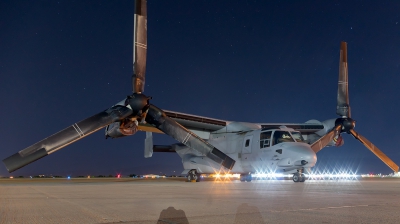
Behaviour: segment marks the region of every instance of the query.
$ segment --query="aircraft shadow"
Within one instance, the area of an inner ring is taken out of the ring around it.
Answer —
[[[157,224],[170,224],[174,223],[179,224],[189,224],[189,222],[184,211],[182,210],[177,210],[173,207],[168,207],[168,208],[161,211]]]
[[[259,210],[256,206],[250,206],[246,203],[242,203],[237,209],[235,217],[234,224],[246,224],[251,223],[256,224],[261,223],[265,223],[261,214]],[[189,222],[184,211],[179,209],[180,210],[177,210],[173,207],[169,207],[166,209],[162,210],[158,219],[157,224],[189,224]]]
[[[235,218],[234,224],[244,224],[251,223],[256,224],[261,223],[265,223],[261,214],[259,210],[256,206],[250,206],[246,203],[242,203],[238,208],[236,213]]]

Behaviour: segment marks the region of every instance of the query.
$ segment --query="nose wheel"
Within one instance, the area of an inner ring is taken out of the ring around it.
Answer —
[[[293,178],[292,178],[294,182],[304,182],[305,180],[306,179],[304,174],[300,171],[297,171],[299,172],[293,174]]]

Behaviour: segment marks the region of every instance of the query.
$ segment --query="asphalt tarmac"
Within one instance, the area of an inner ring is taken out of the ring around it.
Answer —
[[[323,180],[307,181],[303,183],[295,183],[290,180],[260,180],[243,183],[237,180],[223,181],[206,181],[198,183],[190,183],[181,178],[153,179],[118,179],[114,178],[82,179],[26,179],[0,179],[0,223],[157,223],[216,223],[220,224],[259,223],[400,223],[400,179],[376,178],[357,180]]]

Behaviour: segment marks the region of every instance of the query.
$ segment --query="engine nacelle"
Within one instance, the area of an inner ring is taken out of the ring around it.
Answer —
[[[135,120],[126,119],[126,120],[118,122],[115,122],[107,126],[105,130],[105,134],[106,138],[110,137],[112,138],[116,138],[128,136],[135,134],[138,130],[138,122]]]
[[[330,131],[336,126],[335,123],[337,119],[330,119],[322,122],[316,120],[312,120],[305,122],[308,123],[312,123],[321,124],[325,127],[324,128],[316,132],[314,133],[316,134],[309,134],[307,137],[308,143],[311,144],[316,141]],[[341,135],[339,134],[338,136],[334,136],[336,137],[330,142],[329,142],[327,146],[334,146],[339,147],[343,145],[344,143],[344,141]]]

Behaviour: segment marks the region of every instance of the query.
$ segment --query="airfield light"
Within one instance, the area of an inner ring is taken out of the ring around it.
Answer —
[[[241,177],[240,176],[240,174],[233,174],[227,173],[223,174],[219,173],[214,173],[216,174],[212,174],[208,177],[214,177],[216,179],[220,179],[218,180],[222,179],[237,178]],[[202,176],[201,174],[200,178],[204,178],[203,174]]]
[[[310,179],[316,180],[321,179],[335,180],[340,179],[349,180],[353,180],[357,179],[358,175],[355,173],[351,171],[335,171],[335,170],[331,172],[325,171],[319,172],[321,171],[315,171],[305,175]]]
[[[117,178],[120,178],[120,174],[119,175],[118,173]]]
[[[259,178],[274,178],[272,179],[276,178],[289,177],[289,175],[280,173],[271,172],[267,172],[259,171],[261,172],[257,172],[253,174],[252,173],[252,177]]]
[[[72,177],[68,176],[67,179],[70,179]]]
[[[339,179],[348,180],[353,180],[357,179],[358,175],[354,172],[343,169],[345,170],[341,170],[337,171],[338,170],[330,171],[326,170],[320,171],[314,171],[310,173],[304,173],[306,177],[311,180],[322,180],[320,179],[335,180]],[[286,174],[278,173],[271,171],[265,171],[261,170],[257,172],[252,174],[252,177],[259,178],[277,179],[278,178],[291,178],[293,174]]]
[[[239,178],[240,176],[240,174],[234,174],[227,172],[226,171],[222,169],[218,170],[217,169],[213,169],[213,174],[208,175],[208,177],[212,177],[216,179],[217,180],[221,180],[222,178],[226,179],[233,178]],[[200,178],[202,178],[207,177],[201,175]]]

